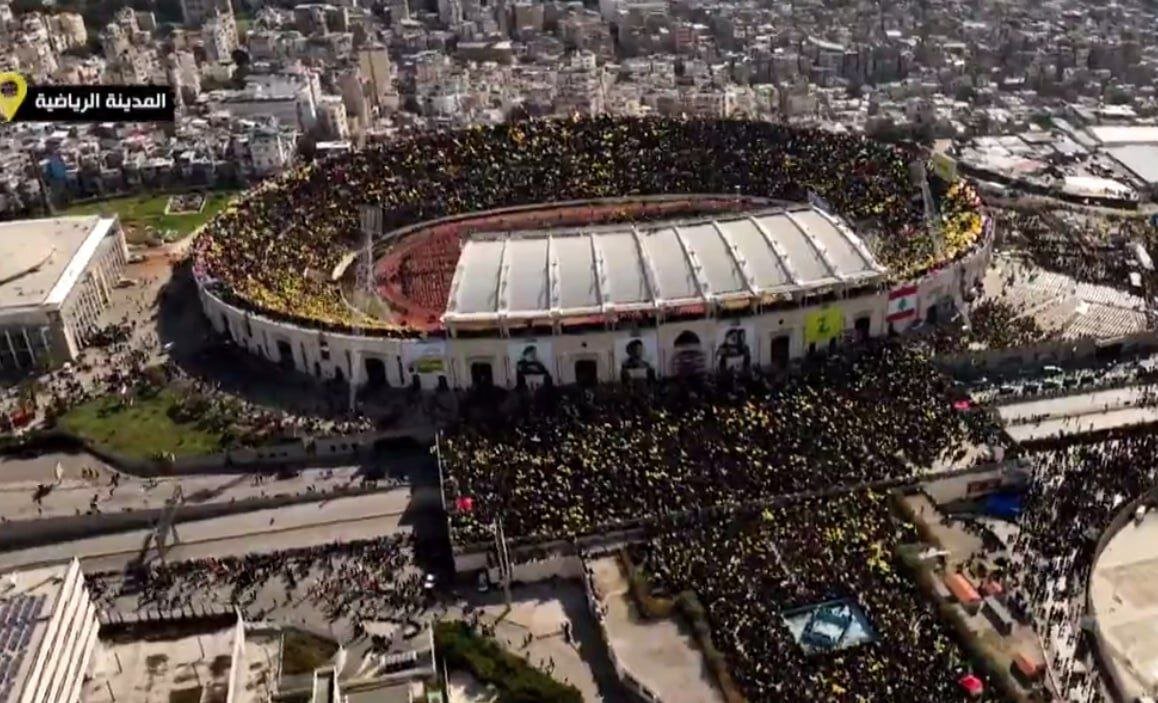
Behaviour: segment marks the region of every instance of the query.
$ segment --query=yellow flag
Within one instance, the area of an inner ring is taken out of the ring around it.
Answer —
[[[831,306],[810,313],[805,317],[805,344],[817,342],[823,343],[841,334],[844,326],[844,317],[842,308]]]

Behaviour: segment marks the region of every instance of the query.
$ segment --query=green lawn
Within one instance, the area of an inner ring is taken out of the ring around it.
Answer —
[[[525,659],[506,650],[494,640],[476,635],[462,622],[442,621],[435,626],[436,647],[448,670],[466,670],[482,683],[493,685],[498,691],[498,701],[505,703],[583,703],[578,689],[571,685],[562,683],[535,668]]]
[[[126,239],[133,244],[146,242],[148,228],[152,227],[166,241],[173,241],[183,238],[224,208],[236,191],[210,191],[202,211],[196,214],[166,215],[165,211],[170,194],[137,195],[71,206],[62,211],[60,215],[118,214],[125,229]]]
[[[61,427],[107,449],[129,457],[151,458],[160,453],[171,453],[177,456],[213,453],[221,450],[222,436],[218,433],[202,429],[191,424],[174,422],[167,413],[178,401],[177,393],[165,388],[152,398],[137,398],[131,407],[123,406],[118,398],[110,396],[98,398],[70,409],[59,421]]]
[[[316,636],[309,632],[293,628],[289,628],[284,631],[282,670],[283,675],[297,675],[309,673],[327,664],[338,650],[338,643]]]

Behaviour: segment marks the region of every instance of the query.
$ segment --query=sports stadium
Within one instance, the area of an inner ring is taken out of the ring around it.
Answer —
[[[299,168],[258,186],[207,224],[194,244],[194,271],[204,311],[214,327],[251,352],[290,369],[368,387],[419,385],[423,388],[514,387],[598,382],[778,366],[851,340],[902,332],[919,321],[935,322],[971,297],[989,261],[993,231],[970,184],[927,176],[928,189],[920,187],[920,155],[849,135],[762,122],[606,118],[530,121],[464,131],[420,134]],[[366,261],[362,212],[373,206],[381,218]],[[938,215],[928,223],[929,200]]]

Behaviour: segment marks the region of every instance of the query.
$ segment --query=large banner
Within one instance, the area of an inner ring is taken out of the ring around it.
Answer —
[[[515,340],[508,344],[508,361],[515,387],[533,390],[554,384],[553,376],[554,358],[550,341],[532,339]]]
[[[657,363],[657,343],[655,331],[648,331],[635,334],[625,334],[618,337],[615,341],[615,362],[621,381],[642,380],[653,380],[656,376],[655,370]]]
[[[702,341],[697,333],[691,330],[685,330],[676,336],[670,354],[666,355],[669,367],[668,374],[675,377],[693,377],[704,373],[707,365],[707,355]]]
[[[757,356],[754,346],[757,339],[754,329],[751,325],[735,323],[728,327],[721,327],[717,333],[716,347],[713,363],[713,370],[717,373],[729,372],[738,373],[745,373],[751,370],[752,362]]]
[[[444,376],[448,374],[448,365],[446,355],[446,340],[415,340],[403,343],[403,361],[408,378],[414,375],[431,377]]]
[[[934,153],[930,160],[933,173],[940,179],[948,183],[953,183],[958,180],[957,165],[956,161],[951,157],[943,153]]]
[[[830,340],[839,337],[844,327],[844,316],[843,311],[840,307],[832,306],[808,313],[805,319],[805,344],[820,343],[826,343]]]

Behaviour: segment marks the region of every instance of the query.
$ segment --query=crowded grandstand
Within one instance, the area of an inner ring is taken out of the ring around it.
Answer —
[[[590,216],[611,203],[619,212],[621,233],[644,239],[657,250],[685,249],[665,280],[691,279],[695,295],[705,304],[693,307],[660,305],[665,269],[644,252],[638,257],[649,289],[627,322],[650,327],[691,313],[707,319],[727,302],[730,316],[802,309],[860,295],[867,302],[810,322],[804,314],[767,323],[797,329],[783,357],[802,357],[812,347],[853,332],[853,319],[859,337],[884,335],[969,298],[987,262],[990,233],[976,194],[968,184],[930,180],[936,222],[927,222],[928,201],[913,174],[919,154],[865,140],[863,137],[752,122],[609,118],[530,122],[415,136],[301,168],[263,184],[211,221],[195,244],[195,271],[209,320],[252,352],[311,374],[360,384],[418,384],[425,388],[520,383],[516,368],[523,350],[501,350],[461,339],[466,320],[455,307],[465,268],[487,256],[485,238],[509,230],[519,208],[547,208],[531,225],[550,252],[579,248],[578,239],[590,235]],[[801,285],[790,264],[801,259],[775,231],[765,236],[779,263],[799,291],[787,304],[760,286],[761,265],[727,232],[724,265],[740,272],[735,275],[738,300],[710,295],[710,257],[690,235],[680,234],[679,221],[640,234],[641,222],[657,217],[656,199],[682,199],[684,209],[665,214],[690,218],[706,200],[712,218],[740,217],[768,211],[771,202],[804,234],[805,256],[817,258],[831,283],[844,283],[839,251],[867,249],[867,265],[883,274],[868,290]],[[642,359],[658,374],[672,375],[678,334],[596,341],[590,357],[564,347],[534,349],[554,383],[610,381],[621,376],[624,362]],[[567,321],[580,321],[580,331],[614,330],[623,323],[622,302],[605,294],[583,309],[600,315],[560,315],[548,264],[542,274],[545,292],[532,312],[517,316],[503,307],[503,290],[518,286],[505,272],[512,264],[508,257],[494,267],[500,291],[484,291],[482,296],[498,299],[490,336],[558,337]],[[358,266],[349,266],[363,249],[360,205],[379,206],[383,217],[375,249],[374,287],[384,304],[371,313],[354,302],[348,292]],[[755,365],[776,364],[779,352],[766,326],[745,330]],[[606,263],[618,259],[610,250],[591,254],[589,276],[612,289],[619,274]],[[734,341],[740,333],[711,327],[694,330],[695,343],[708,358],[730,333]],[[921,307],[902,324],[887,320],[899,295],[902,306]],[[463,227],[462,219],[479,213],[502,213]],[[570,219],[550,204],[575,203]],[[831,335],[806,335],[809,324],[831,331]],[[818,226],[843,233],[830,238],[812,232]],[[453,337],[458,351],[441,346],[441,339]],[[615,223],[615,216],[592,217],[600,224]],[[521,236],[522,251],[539,252]],[[614,364],[600,358],[600,349],[615,357]],[[424,338],[422,343],[400,344],[399,340]],[[669,245],[660,235],[676,232]]]

